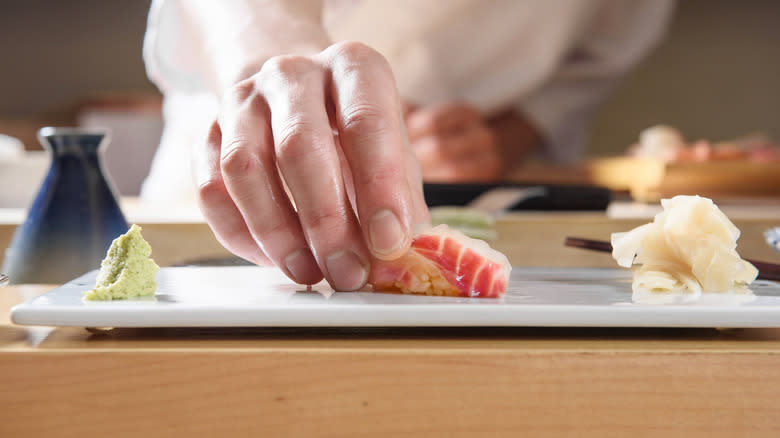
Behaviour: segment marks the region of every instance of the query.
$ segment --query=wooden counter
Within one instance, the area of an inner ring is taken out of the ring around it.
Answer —
[[[0,327],[0,436],[130,436],[199,434],[213,436],[475,436],[733,436],[768,437],[780,434],[780,330],[652,329],[543,329],[536,328],[434,329],[122,329],[96,334],[80,328],[47,329],[12,326],[5,319]],[[45,292],[47,286],[13,286],[2,290],[1,319],[20,297]]]
[[[13,305],[55,287],[43,285],[18,285],[0,289],[0,436],[145,436],[149,435],[394,437],[403,436],[696,436],[780,437],[780,330],[538,328],[276,329],[121,329],[93,333],[81,328],[22,327],[10,324],[7,314]],[[499,221],[497,248],[507,253],[513,264],[532,266],[614,266],[610,256],[562,246],[565,235],[607,239],[610,233],[645,223],[646,219],[614,219],[602,214],[531,213],[511,215]],[[167,222],[139,219],[159,261],[165,265],[186,259],[226,255],[203,223],[183,220]],[[778,216],[736,218],[744,234],[739,246],[743,256],[779,262],[760,238],[764,229],[777,224]]]
[[[608,214],[601,212],[517,212],[501,217],[497,222],[498,240],[492,244],[508,256],[514,266],[559,266],[614,267],[615,263],[609,255],[563,247],[565,236],[574,236],[608,241],[612,232],[627,230],[652,220],[654,210],[640,208],[635,211],[624,208],[618,214]],[[178,204],[142,202],[135,198],[122,198],[122,208],[128,221],[142,226],[144,236],[153,248],[153,257],[160,266],[170,266],[216,259],[231,258],[231,254],[220,245],[194,204]],[[740,255],[747,258],[780,262],[780,258],[764,242],[763,233],[766,229],[780,225],[780,199],[775,202],[762,201],[757,207],[746,207],[737,203],[723,208],[742,233],[739,242]],[[25,212],[21,209],[0,209],[0,249],[9,246],[15,227],[25,219]],[[0,265],[5,254],[0,250]]]

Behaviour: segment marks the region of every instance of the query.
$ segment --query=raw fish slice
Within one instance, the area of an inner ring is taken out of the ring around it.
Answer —
[[[450,229],[447,225],[440,225],[435,227],[418,230],[409,251],[399,259],[388,261],[374,261],[369,281],[376,291],[400,291],[404,293],[415,294],[494,298],[502,296],[506,292],[511,268],[508,259],[501,253],[490,248],[486,242],[468,237],[459,231]]]

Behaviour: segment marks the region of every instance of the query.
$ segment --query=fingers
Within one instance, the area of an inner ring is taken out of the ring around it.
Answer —
[[[430,213],[424,197],[423,186],[423,178],[421,166],[414,153],[408,142],[404,145],[405,152],[407,188],[409,187],[411,202],[412,225],[431,225]]]
[[[426,136],[415,142],[413,146],[419,160],[425,165],[445,161],[466,161],[490,154],[494,148],[495,142],[495,135],[486,127],[479,125],[455,135],[433,136]]]
[[[421,163],[425,180],[440,182],[466,182],[491,181],[500,178],[502,166],[499,158],[494,134],[484,123],[478,109],[466,103],[453,102],[420,109],[410,113],[406,120],[410,140],[413,144],[414,151]]]
[[[415,105],[403,100],[401,101],[402,109],[401,128],[403,144],[403,153],[404,157],[407,186],[409,189],[411,199],[412,221],[412,225],[431,225],[430,213],[424,197],[423,186],[423,178],[421,165],[415,154],[408,137],[405,123],[406,117],[409,113],[416,110]]]
[[[481,115],[477,109],[467,103],[459,102],[449,102],[443,104],[427,107],[410,112],[406,119],[406,125],[410,141],[415,142],[417,139],[428,136],[443,136],[452,135],[462,131],[482,121]]]
[[[401,108],[390,67],[378,53],[361,44],[340,43],[313,57],[283,56],[272,58],[251,78],[232,87],[223,98],[219,124],[215,125],[195,164],[200,188],[199,199],[204,215],[222,244],[234,253],[259,263],[274,263],[298,283],[314,283],[324,276],[338,290],[358,289],[366,283],[371,258],[397,258],[409,248],[413,224],[430,222],[423,196],[421,168],[404,134]]]
[[[344,177],[326,108],[326,85],[329,79],[324,68],[309,58],[299,57],[279,57],[264,66],[262,87],[272,114],[271,123],[278,165],[297,207],[297,213],[309,245],[312,249],[321,269],[334,287],[339,290],[353,290],[362,287],[367,280],[370,255],[363,240],[357,219],[348,198]]]
[[[485,158],[477,161],[458,163],[448,163],[424,170],[424,180],[433,183],[488,183],[497,181],[500,177],[500,174],[490,169],[494,166],[494,160]]]
[[[265,100],[256,88],[254,81],[249,80],[238,84],[226,97],[221,120],[222,139],[221,144],[220,169],[228,192],[245,223],[252,238],[268,257],[291,278],[300,283],[312,284],[323,278],[304,236],[303,231],[278,175],[269,120],[269,112]]]
[[[223,180],[220,167],[221,133],[218,125],[215,121],[210,128],[205,142],[194,150],[193,169],[197,191],[199,207],[219,242],[227,249],[240,257],[258,264],[273,265],[253,239],[239,211],[230,197]]]
[[[354,181],[356,204],[363,235],[374,257],[381,259],[393,259],[404,253],[410,245],[413,215],[418,207],[413,200],[415,182],[407,173],[409,151],[405,146],[402,130],[401,107],[390,67],[381,55],[364,45],[357,43],[343,43],[332,46],[321,55],[329,69],[333,79],[330,83],[340,141]]]
[[[502,173],[502,164],[498,154],[494,135],[488,128],[482,125],[477,125],[465,132],[456,135],[442,136],[428,136],[418,140],[414,145],[414,149],[422,166],[424,179],[431,182],[479,182],[494,181],[500,178]]]

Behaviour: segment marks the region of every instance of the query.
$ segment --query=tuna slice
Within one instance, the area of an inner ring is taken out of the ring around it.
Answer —
[[[447,225],[440,225],[435,227],[418,230],[409,251],[398,259],[387,261],[374,260],[369,280],[375,291],[398,291],[410,294],[497,298],[506,292],[511,269],[510,263],[505,255],[491,248],[484,241],[470,238],[458,231],[450,229]]]

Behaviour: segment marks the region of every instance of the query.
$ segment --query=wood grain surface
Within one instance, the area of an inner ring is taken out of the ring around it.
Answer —
[[[7,316],[11,306],[52,289],[56,285],[17,285],[0,288],[0,437],[31,436],[302,436],[363,437],[431,436],[702,437],[780,437],[780,330],[546,328],[266,329],[121,329],[90,332],[82,328],[21,327],[11,324]],[[528,213],[504,217],[496,223],[499,238],[493,245],[507,254],[513,264],[527,266],[615,266],[610,256],[563,246],[565,237],[571,235],[600,240],[648,221],[644,219],[609,219],[598,213],[558,214]],[[203,258],[228,256],[203,222],[168,223],[151,220],[140,223],[162,266]],[[739,248],[744,257],[780,262],[762,240],[763,229],[776,225],[777,218],[745,218],[734,220],[743,233]],[[10,234],[8,225],[0,227],[0,239]]]
[[[499,219],[496,224],[498,239],[491,245],[506,254],[512,264],[518,266],[568,266],[591,267],[616,267],[611,256],[563,246],[566,236],[575,236],[600,240],[608,240],[612,232],[626,231],[649,221],[645,219],[609,219],[602,213],[513,213]],[[160,266],[171,266],[195,262],[229,259],[234,258],[216,239],[206,223],[173,223],[139,222],[143,229],[143,235],[153,248],[152,256]],[[751,219],[735,219],[734,223],[742,231],[738,249],[743,257],[780,263],[780,256],[764,243],[763,231],[779,224],[780,219],[766,218]],[[0,223],[0,249],[9,245],[16,225]]]
[[[117,329],[91,332],[81,328],[13,327],[6,318],[11,305],[48,290],[53,286],[22,285],[3,288],[0,309],[5,319],[0,321],[0,436],[152,436],[193,434],[211,436],[526,436],[778,436],[780,427],[780,330],[541,328],[485,328],[329,329],[305,328],[260,329],[236,328]]]
[[[226,351],[216,355],[209,351],[108,353],[71,353],[13,354],[4,357],[0,369],[4,377],[0,436],[145,436],[158,434],[233,436],[365,436],[386,437],[435,435],[444,436],[751,436],[779,436],[780,424],[778,355],[759,353],[721,354],[702,353],[610,353],[560,352],[537,354],[519,351],[439,350],[429,351],[355,350],[343,349],[316,351]]]

